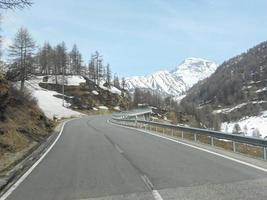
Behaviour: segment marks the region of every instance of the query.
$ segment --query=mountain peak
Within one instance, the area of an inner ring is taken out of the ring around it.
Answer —
[[[142,76],[138,77],[138,76],[127,78],[126,83],[129,90],[133,92],[135,88],[141,88],[159,92],[166,95],[179,96],[183,94],[191,87],[197,82],[206,78],[212,74],[217,68],[217,64],[205,59],[192,57],[187,58],[179,65],[174,69],[170,71],[164,70],[159,71],[147,76]]]
[[[172,69],[171,73],[175,73],[175,71],[183,69],[188,69],[200,71],[207,68],[217,68],[217,65],[213,62],[206,59],[193,57],[188,57],[190,58],[187,58],[173,70]]]

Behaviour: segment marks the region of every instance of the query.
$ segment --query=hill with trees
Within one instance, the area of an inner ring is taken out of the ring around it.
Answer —
[[[267,110],[267,42],[263,42],[258,45],[239,55],[228,60],[221,64],[211,76],[195,85],[189,90],[187,96],[182,100],[181,104],[187,111],[189,113],[199,116],[201,112],[208,113],[212,116],[216,116],[217,124],[221,122],[228,122],[237,121],[245,117],[260,115],[262,111]],[[235,130],[238,128],[235,125]],[[209,127],[213,127],[211,124]]]

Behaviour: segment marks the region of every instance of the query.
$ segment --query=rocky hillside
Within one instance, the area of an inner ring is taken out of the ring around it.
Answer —
[[[129,91],[133,92],[135,88],[145,89],[151,91],[170,96],[180,96],[184,94],[190,88],[199,81],[209,76],[216,70],[217,66],[216,64],[210,61],[204,59],[198,58],[187,58],[179,65],[175,69],[168,71],[167,70],[163,71],[159,71],[151,75],[145,76],[139,76],[131,77],[126,79],[126,84]]]
[[[65,94],[66,106],[75,110],[102,110],[100,109],[109,110],[123,110],[129,107],[130,100],[127,91],[123,91],[122,89],[112,86],[108,86],[104,81],[99,84],[94,83],[93,81],[86,77],[78,76],[80,77],[74,76],[66,77],[65,90]],[[50,91],[52,90],[58,92],[54,96],[58,98],[58,99],[62,99],[62,93],[61,76],[58,77],[59,81],[59,84],[55,84],[56,81],[50,80],[54,78],[50,76],[51,77],[43,77],[42,81],[39,82],[39,86]]]

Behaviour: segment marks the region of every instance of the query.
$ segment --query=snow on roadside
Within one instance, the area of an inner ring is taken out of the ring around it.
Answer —
[[[239,124],[240,128],[241,128],[242,132],[246,132],[245,129],[245,125],[247,128],[247,136],[252,136],[255,129],[258,129],[263,138],[267,136],[267,111],[263,111],[259,116],[256,116],[246,117],[238,121],[234,122],[226,123],[228,122],[222,123],[221,130],[225,132],[232,133],[233,128],[235,124]]]
[[[32,94],[37,100],[39,106],[43,111],[48,118],[53,119],[54,116],[58,118],[62,118],[75,117],[84,115],[80,113],[72,110],[68,108],[62,106],[62,99],[56,97],[53,95],[61,95],[61,94],[54,91],[47,90],[42,88],[37,84],[42,81],[42,77],[37,77],[31,80],[27,81],[26,81],[25,85],[32,93]],[[66,105],[68,104],[65,101]]]

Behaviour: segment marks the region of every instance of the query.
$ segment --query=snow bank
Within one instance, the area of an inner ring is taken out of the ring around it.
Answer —
[[[244,127],[247,127],[247,136],[252,136],[254,130],[257,129],[259,130],[262,137],[263,138],[267,136],[267,111],[263,111],[259,116],[246,117],[238,121],[234,122],[226,123],[222,123],[221,130],[225,132],[232,133],[233,128],[235,124],[239,124],[240,128],[241,128],[242,132],[246,132],[245,130],[246,128]]]
[[[57,116],[55,117],[60,118],[66,117],[64,118],[81,116],[82,114],[62,106],[62,99],[56,97],[53,95],[61,95],[61,94],[54,91],[47,90],[42,88],[38,85],[38,83],[43,81],[42,80],[43,77],[38,77],[31,80],[27,81],[26,80],[25,86],[31,91],[33,96],[37,99],[39,107],[40,107],[48,118],[53,119],[53,116]],[[67,102],[64,103],[67,105]]]

